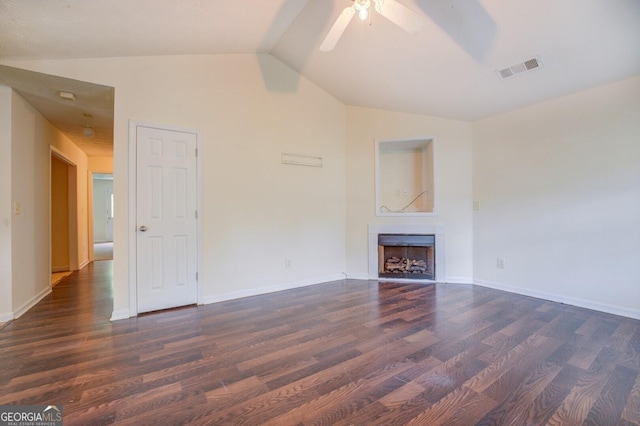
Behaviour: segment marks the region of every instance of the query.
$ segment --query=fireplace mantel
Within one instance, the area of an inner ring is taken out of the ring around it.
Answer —
[[[414,234],[435,235],[435,282],[445,282],[446,273],[445,272],[445,250],[444,225],[419,225],[397,224],[369,224],[368,229],[369,238],[368,243],[369,247],[368,268],[369,279],[378,279],[378,234]],[[418,281],[433,282],[429,280],[420,280]],[[409,280],[414,282],[418,280]]]

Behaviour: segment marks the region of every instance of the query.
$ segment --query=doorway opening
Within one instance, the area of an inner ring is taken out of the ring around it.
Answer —
[[[93,201],[93,260],[96,261],[113,259],[113,231],[114,209],[113,173],[92,173]]]
[[[73,270],[79,269],[78,261],[77,196],[77,166],[58,152],[52,149],[50,159],[50,168],[51,172],[50,179],[50,258],[51,282],[52,287]]]

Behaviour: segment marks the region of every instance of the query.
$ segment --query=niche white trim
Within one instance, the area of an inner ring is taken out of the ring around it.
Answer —
[[[438,205],[436,145],[435,136],[407,139],[375,140],[375,216],[438,216]]]

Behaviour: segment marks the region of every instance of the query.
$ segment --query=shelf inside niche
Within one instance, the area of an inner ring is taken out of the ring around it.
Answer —
[[[376,141],[376,216],[433,216],[437,214],[436,203],[435,142],[433,137],[427,138],[392,140],[382,140]]]

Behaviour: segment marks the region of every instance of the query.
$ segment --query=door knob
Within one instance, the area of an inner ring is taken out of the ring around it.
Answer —
[[[142,226],[141,225],[139,229],[141,232],[145,232],[147,231],[147,227],[143,225]]]

